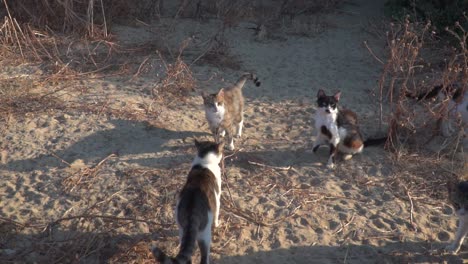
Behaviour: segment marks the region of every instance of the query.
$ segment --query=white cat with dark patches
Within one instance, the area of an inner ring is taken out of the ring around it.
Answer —
[[[440,122],[442,135],[446,137],[452,136],[456,131],[456,127],[454,127],[454,123],[459,123],[466,136],[468,125],[468,89],[467,85],[452,84],[445,87],[442,85],[435,86],[430,90],[415,96],[408,94],[406,95],[420,101],[425,99],[429,99],[437,97],[440,102],[448,101],[447,105],[443,108],[444,112]]]
[[[202,93],[204,103],[205,113],[210,128],[216,142],[220,142],[221,139],[226,133],[227,137],[229,150],[234,150],[234,135],[237,137],[241,137],[242,133],[244,118],[244,98],[242,92],[242,90],[247,80],[252,80],[257,87],[261,84],[255,74],[247,73],[241,76],[233,86],[226,88],[221,88],[217,93],[211,94]]]
[[[468,233],[468,181],[461,181],[455,186],[448,185],[449,189],[449,198],[456,212],[459,221],[457,230],[454,241],[446,247],[446,250],[452,253],[457,253],[460,249],[466,236]]]
[[[339,99],[340,101],[341,92],[337,92],[332,96],[327,96],[321,88],[317,94],[317,104],[318,108],[315,114],[315,125],[317,132],[316,139],[314,143],[313,150],[314,154],[321,145],[327,145],[330,147],[329,158],[327,164],[329,168],[335,168],[335,157],[338,152],[345,153],[344,159],[346,160],[351,158],[355,154],[362,152],[363,148],[372,145],[380,144],[385,142],[387,138],[369,139],[364,141],[359,128],[357,116],[353,111],[346,109],[339,110],[338,105]]]
[[[216,227],[219,226],[220,196],[221,198],[221,169],[219,165],[222,159],[224,143],[216,143],[207,141],[201,142],[195,141],[195,145],[197,149],[197,155],[194,160],[186,182],[178,197],[175,213],[176,220],[179,228],[179,237],[180,247],[178,255],[174,258],[169,257],[161,250],[155,247],[152,251],[156,259],[162,263],[166,264],[173,263],[191,263],[191,259],[197,241],[201,254],[201,264],[209,264],[209,258],[211,239],[211,232],[212,226]]]

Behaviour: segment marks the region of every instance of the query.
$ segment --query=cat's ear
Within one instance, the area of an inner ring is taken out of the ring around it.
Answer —
[[[194,138],[194,143],[197,149],[199,148],[200,144],[200,142],[196,139],[198,138]]]
[[[202,98],[204,99],[208,97],[208,93],[207,93],[204,91],[202,91],[201,94]]]
[[[318,93],[317,94],[318,99],[319,98],[324,97],[326,96],[325,91],[324,93],[323,89],[319,89]]]
[[[339,91],[335,93],[333,97],[338,101],[340,100],[341,92],[342,91]]]

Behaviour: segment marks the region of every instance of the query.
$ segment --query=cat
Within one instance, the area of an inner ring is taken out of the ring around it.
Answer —
[[[195,145],[197,149],[197,154],[192,163],[191,169],[188,175],[187,180],[183,188],[179,194],[175,211],[175,215],[179,230],[179,237],[180,247],[178,255],[174,258],[169,257],[159,249],[155,247],[152,251],[156,259],[162,263],[191,263],[191,258],[195,248],[195,242],[197,242],[201,253],[201,264],[208,264],[211,240],[211,227],[219,227],[220,196],[221,198],[221,169],[219,165],[222,159],[224,143],[218,143],[207,141],[200,142],[195,139]]]
[[[239,138],[242,134],[244,109],[244,98],[242,92],[242,88],[247,80],[252,80],[256,86],[260,86],[260,83],[255,74],[247,73],[241,76],[236,83],[236,84],[228,88],[221,88],[217,93],[211,94],[202,93],[204,103],[205,113],[210,129],[216,142],[220,142],[220,138],[226,134],[228,142],[228,150],[234,150],[234,135]]]
[[[451,84],[444,87],[444,85],[439,85],[435,86],[430,90],[415,96],[408,93],[406,96],[420,101],[425,99],[429,99],[437,97],[441,101],[447,100],[448,104],[443,108],[443,115],[441,119],[440,128],[443,136],[448,137],[452,136],[457,130],[453,127],[453,124],[459,117],[461,122],[461,127],[466,134],[468,125],[468,89],[460,85],[455,84]]]
[[[449,193],[449,198],[455,210],[459,220],[457,231],[455,236],[455,240],[444,249],[452,253],[457,253],[460,249],[465,237],[468,233],[468,181],[461,181],[455,186],[452,184],[448,183]]]
[[[315,153],[321,145],[329,145],[330,149],[327,165],[330,169],[335,167],[335,157],[338,151],[345,154],[344,159],[348,160],[355,154],[361,153],[364,147],[379,144],[386,142],[387,137],[364,140],[360,131],[357,116],[353,111],[346,109],[338,110],[338,103],[342,92],[338,92],[331,96],[327,96],[321,88],[317,94],[317,102],[318,108],[315,114],[315,126],[317,131],[317,135],[313,147],[313,152]]]

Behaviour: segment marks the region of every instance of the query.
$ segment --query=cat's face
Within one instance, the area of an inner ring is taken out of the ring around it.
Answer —
[[[459,215],[464,215],[468,213],[468,181],[463,181],[456,184],[452,184],[448,186],[449,188],[449,198],[454,208]]]
[[[204,103],[205,109],[214,112],[214,113],[223,112],[224,108],[224,92],[222,88],[218,93],[212,94],[204,94],[202,95]]]
[[[195,145],[197,149],[197,155],[198,159],[205,161],[202,163],[211,164],[219,164],[221,161],[223,156],[223,152],[224,142],[218,143],[213,142],[209,141],[199,141],[195,140]]]
[[[334,93],[336,94],[332,96],[327,96],[324,91],[320,89],[317,94],[317,101],[318,111],[319,111],[324,114],[335,114],[338,112],[337,107],[340,98],[341,92]]]

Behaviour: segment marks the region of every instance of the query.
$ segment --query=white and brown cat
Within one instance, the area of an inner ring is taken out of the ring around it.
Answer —
[[[176,220],[179,228],[179,237],[180,247],[179,252],[175,258],[168,257],[163,251],[157,248],[153,248],[153,253],[156,259],[162,263],[191,263],[191,258],[195,249],[195,244],[197,241],[201,254],[201,264],[208,264],[210,250],[212,225],[216,228],[219,224],[219,219],[221,188],[221,169],[219,165],[222,159],[224,143],[216,143],[207,141],[199,142],[195,139],[195,145],[197,149],[197,155],[194,160],[186,182],[178,197],[175,213]]]
[[[316,139],[314,143],[313,150],[314,154],[321,145],[327,145],[330,147],[329,158],[327,164],[329,168],[335,168],[335,158],[337,153],[340,152],[345,154],[344,159],[346,160],[351,158],[355,154],[362,152],[363,148],[369,146],[384,143],[387,139],[386,137],[364,140],[361,134],[359,127],[357,115],[352,111],[348,109],[343,109],[339,110],[338,104],[342,92],[338,92],[331,96],[327,96],[321,88],[317,94],[317,104],[318,108],[315,114],[315,125],[317,132]]]
[[[240,137],[242,135],[242,131],[244,119],[244,98],[242,92],[242,90],[247,80],[252,80],[257,87],[261,84],[255,74],[247,73],[241,76],[233,86],[226,88],[221,88],[217,93],[209,94],[203,93],[202,95],[204,103],[205,113],[210,128],[216,142],[220,142],[221,138],[226,134],[228,142],[228,150],[234,150],[234,136]]]

